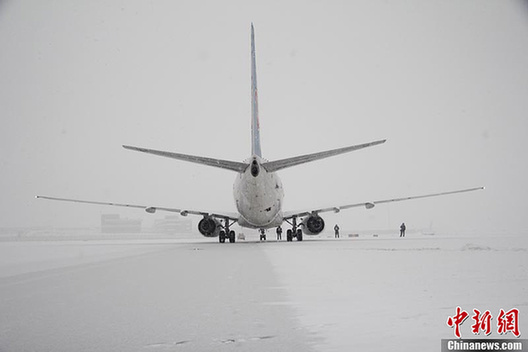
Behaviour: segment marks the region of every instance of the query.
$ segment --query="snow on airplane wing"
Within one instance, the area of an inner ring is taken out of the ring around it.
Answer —
[[[212,212],[198,211],[186,209],[169,208],[165,207],[149,206],[129,204],[118,203],[108,202],[103,202],[82,200],[62,198],[51,197],[45,196],[37,196],[34,198],[41,199],[70,202],[79,203],[90,204],[103,205],[125,207],[142,209],[149,213],[154,213],[159,210],[164,211],[178,213],[183,216],[194,215],[209,216],[222,219],[228,219],[234,221],[238,221],[238,214],[229,212]]]
[[[284,212],[283,217],[285,220],[297,217],[307,216],[313,214],[328,212],[333,212],[337,213],[343,210],[351,208],[364,206],[368,209],[372,209],[375,205],[379,204],[409,200],[416,199],[432,197],[447,195],[459,193],[469,192],[479,190],[483,190],[485,187],[477,187],[475,188],[452,191],[431,194],[398,198],[359,203],[343,205],[339,206],[316,209],[303,211],[289,212]]]

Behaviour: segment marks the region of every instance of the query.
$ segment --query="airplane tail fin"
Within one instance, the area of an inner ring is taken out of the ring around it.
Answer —
[[[262,157],[261,147],[260,140],[260,131],[258,111],[258,94],[257,87],[256,66],[255,49],[254,28],[252,22],[251,27],[251,90],[252,100],[251,109],[252,115],[251,129],[252,147],[252,155],[256,155]]]

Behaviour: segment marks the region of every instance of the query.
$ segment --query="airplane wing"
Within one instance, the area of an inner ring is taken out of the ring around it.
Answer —
[[[212,158],[190,155],[170,152],[150,149],[124,145],[123,144],[123,148],[135,151],[166,157],[185,161],[195,163],[226,169],[242,173],[248,168],[248,164],[244,163]]]
[[[459,193],[469,192],[479,190],[483,190],[485,187],[477,187],[475,188],[465,189],[431,194],[414,196],[381,200],[368,202],[364,202],[331,207],[310,210],[289,212],[284,212],[283,217],[285,220],[297,217],[307,216],[315,213],[315,214],[327,212],[333,212],[337,213],[343,210],[351,208],[364,206],[365,208],[370,209],[379,204],[424,198],[434,197],[447,195]]]
[[[194,215],[209,216],[222,219],[228,219],[234,221],[238,220],[238,213],[222,212],[212,212],[198,211],[186,209],[182,209],[162,207],[128,204],[105,202],[92,201],[72,199],[51,197],[45,196],[38,196],[38,195],[34,198],[39,199],[44,199],[49,200],[70,202],[79,203],[90,204],[103,205],[123,207],[134,208],[142,209],[149,213],[154,213],[159,210],[164,211],[178,213],[183,216]]]

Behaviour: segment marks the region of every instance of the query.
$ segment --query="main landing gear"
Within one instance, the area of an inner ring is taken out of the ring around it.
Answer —
[[[227,218],[223,220],[225,224],[224,227],[225,230],[221,230],[219,234],[219,242],[221,243],[225,243],[226,239],[228,239],[230,243],[235,243],[235,231],[231,230],[230,231],[230,226],[235,223],[234,222],[230,224],[228,219]]]
[[[303,239],[303,233],[301,229],[297,227],[297,218],[293,217],[291,222],[290,222],[286,220],[291,226],[292,224],[292,229],[288,229],[287,232],[287,241],[289,242],[293,241],[294,236],[297,240],[298,241],[302,241]]]

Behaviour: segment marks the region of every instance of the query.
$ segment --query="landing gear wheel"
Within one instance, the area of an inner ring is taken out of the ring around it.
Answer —
[[[220,231],[219,236],[219,242],[221,243],[225,243],[226,235],[224,231]]]
[[[287,242],[291,242],[292,240],[292,231],[293,230],[289,229],[287,231]]]
[[[301,229],[297,229],[296,233],[297,241],[302,241],[303,239],[303,234]]]
[[[231,243],[235,243],[235,233],[234,231],[230,231],[229,234],[229,242]]]

